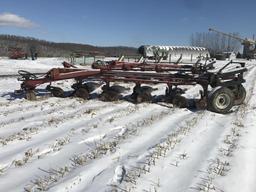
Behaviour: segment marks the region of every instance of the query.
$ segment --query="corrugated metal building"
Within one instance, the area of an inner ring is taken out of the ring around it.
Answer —
[[[209,51],[205,48],[203,47],[183,46],[158,46],[148,45],[144,45],[139,48],[139,52],[146,58],[155,60],[162,59],[163,61],[170,62],[174,62],[180,59],[185,60],[191,61],[196,60],[199,58],[205,59],[210,57]]]

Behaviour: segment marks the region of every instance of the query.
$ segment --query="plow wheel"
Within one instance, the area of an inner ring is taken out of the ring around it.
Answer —
[[[233,91],[228,88],[224,87],[217,87],[212,90],[211,91],[208,96],[208,109],[214,112],[225,114],[228,113],[233,106],[234,105],[234,101],[235,95],[234,97]]]
[[[79,88],[75,91],[74,96],[87,100],[89,97],[89,93],[86,88],[82,87]]]
[[[76,90],[80,88],[85,88],[88,92],[88,93],[92,92],[99,87],[100,87],[100,84],[99,83],[91,82],[87,82],[85,83],[76,83],[71,86],[74,90]]]
[[[60,88],[57,87],[51,91],[54,97],[64,97],[64,91]]]
[[[207,108],[207,104],[206,99],[198,99],[200,100],[196,100],[195,103],[196,109],[201,110],[203,110]]]
[[[168,102],[173,103],[173,99],[175,103],[175,104],[178,104],[178,105],[175,106],[180,107],[178,106],[179,104],[179,103],[178,100],[181,99],[181,94],[185,93],[186,92],[182,89],[178,87],[172,88],[167,87],[165,93],[165,101]],[[183,98],[182,100],[184,100]]]
[[[172,100],[173,106],[176,107],[180,108],[184,108],[188,107],[188,103],[186,98],[180,95],[176,95]]]
[[[119,93],[113,90],[104,90],[100,96],[100,100],[105,101],[110,101],[110,102],[119,100],[121,96]]]
[[[132,96],[131,96],[134,100],[136,103],[149,102],[152,100],[152,96],[151,93],[154,89],[152,87],[146,86],[138,87],[140,86],[135,86],[133,92]]]
[[[112,85],[112,86],[104,88],[103,86],[103,91],[106,90],[112,91],[116,92],[120,94],[130,89],[128,88],[126,88],[120,85]]]
[[[99,87],[100,87],[100,83],[92,82],[88,82],[83,85],[85,85],[87,90],[88,90],[89,93],[94,91],[95,90]]]
[[[139,103],[146,102],[150,102],[152,99],[151,93],[147,92],[142,92],[144,93],[139,93],[136,98],[136,102]]]
[[[47,90],[51,92],[54,97],[64,97],[64,92],[61,88],[48,85],[46,88]]]
[[[234,99],[234,105],[239,105],[243,103],[246,97],[246,91],[243,85],[239,85],[236,87],[228,87],[233,91],[234,95],[235,98]]]
[[[120,94],[126,90],[128,89],[119,85],[107,86],[109,85],[104,85],[102,88],[103,91],[101,95],[100,96],[100,100],[105,101],[116,101],[118,100],[123,96]]]
[[[28,90],[26,93],[25,97],[27,100],[34,101],[36,100],[36,95],[34,91],[32,90]]]
[[[242,86],[244,85],[240,85],[238,88],[238,93],[239,94],[235,95],[235,99],[234,103],[235,105],[239,105],[243,103],[246,97],[246,91],[244,87]]]

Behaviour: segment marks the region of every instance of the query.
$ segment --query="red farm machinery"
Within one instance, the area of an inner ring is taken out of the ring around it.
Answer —
[[[64,62],[64,68],[54,68],[41,76],[25,71],[19,70],[20,79],[18,80],[22,81],[21,88],[22,92],[25,92],[25,97],[30,100],[36,100],[36,89],[39,85],[48,84],[46,88],[53,96],[60,97],[65,97],[64,91],[61,88],[52,86],[51,83],[68,79],[75,79],[76,83],[72,85],[73,91],[71,95],[85,99],[90,99],[90,94],[93,90],[88,83],[99,81],[104,82],[104,86],[102,86],[102,92],[100,96],[105,100],[112,101],[122,98],[122,95],[111,84],[111,82],[119,82],[134,83],[133,91],[129,98],[135,103],[151,101],[153,89],[149,86],[145,86],[145,84],[151,85],[156,84],[166,84],[165,96],[162,97],[164,101],[173,103],[173,105],[180,107],[188,107],[189,103],[187,99],[181,95],[185,92],[179,87],[182,85],[201,85],[200,98],[194,99],[193,106],[202,109],[207,109],[219,113],[228,113],[233,106],[241,104],[244,100],[246,95],[246,91],[242,84],[245,82],[243,75],[247,70],[244,63],[238,62],[229,62],[215,70],[213,69],[217,61],[213,61],[203,64],[199,62],[192,64],[181,64],[136,62],[132,63],[128,62],[112,61],[108,62],[98,61],[92,64],[92,69],[87,69],[75,68],[71,64]],[[232,70],[226,70],[233,66]]]
[[[11,47],[9,49],[9,58],[12,59],[25,59],[27,58],[27,54],[26,52],[21,49],[23,48]]]

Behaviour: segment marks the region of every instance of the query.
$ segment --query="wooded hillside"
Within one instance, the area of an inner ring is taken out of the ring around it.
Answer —
[[[26,37],[10,35],[0,35],[0,56],[7,56],[10,50],[10,49],[17,48],[29,53],[31,49],[35,50],[38,54],[39,57],[55,57],[68,56],[74,53],[81,53],[84,55],[97,55],[114,56],[127,55],[129,56],[134,55],[138,55],[136,48],[130,47],[119,46],[115,47],[99,47],[85,44],[67,43],[59,43],[51,42],[30,37]]]

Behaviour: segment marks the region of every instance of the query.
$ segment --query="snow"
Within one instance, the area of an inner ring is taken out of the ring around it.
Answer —
[[[232,113],[224,115],[213,113],[209,111],[191,111],[187,109],[179,109],[167,104],[163,105],[152,103],[133,104],[127,101],[103,102],[95,98],[86,101],[76,98],[64,98],[44,97],[32,102],[20,97],[13,97],[13,90],[19,89],[20,83],[15,76],[20,69],[39,73],[45,72],[54,67],[62,67],[63,58],[40,58],[36,61],[22,60],[10,60],[6,58],[0,58],[0,180],[1,191],[63,191],[68,192],[101,191],[148,191],[173,191],[177,192],[190,191],[217,192],[221,191],[230,192],[256,192],[256,167],[255,163],[256,153],[256,133],[255,129],[256,119],[256,102],[255,98],[256,90],[256,61],[246,61],[246,66],[248,70],[245,75],[246,81],[244,85],[247,91],[245,103],[238,107],[234,107]],[[188,90],[185,95],[190,98],[198,97],[199,86],[192,87],[186,86]],[[69,90],[72,80],[68,80],[57,84],[66,90]],[[156,94],[163,94],[165,85],[154,85],[158,89],[152,93]],[[130,90],[124,93],[131,94],[133,84],[125,84]],[[226,62],[219,62],[217,68],[221,68]],[[95,93],[101,92],[100,87]]]
[[[0,75],[11,74],[17,74],[17,71],[20,70],[28,70],[28,68],[30,72],[46,72],[50,69],[56,67],[62,67],[63,58],[40,58],[40,59],[35,61],[31,60],[12,60],[1,58],[0,59],[0,69],[1,67]]]
[[[116,182],[116,184],[120,184],[122,182],[125,175],[125,171],[126,173],[125,168],[125,167],[120,165],[116,167],[115,172],[115,173],[112,180],[114,181],[111,181],[115,184]]]

